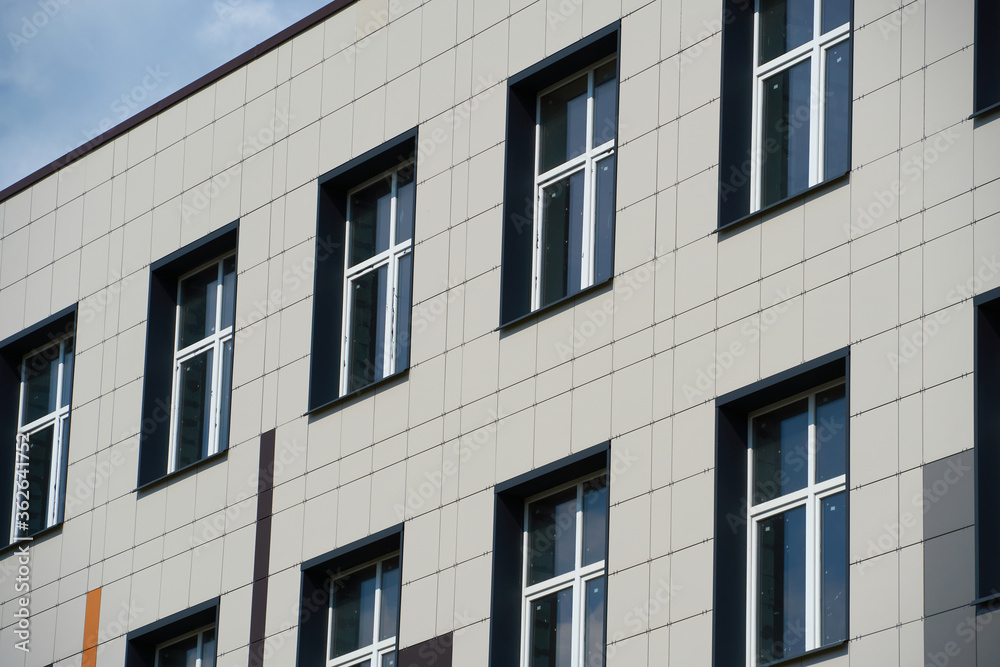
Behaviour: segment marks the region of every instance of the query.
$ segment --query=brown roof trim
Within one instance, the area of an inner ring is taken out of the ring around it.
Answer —
[[[240,55],[149,107],[139,112],[75,149],[0,191],[0,203],[89,153],[93,150],[113,140],[156,115],[222,78],[324,20],[357,0],[333,0],[330,3]]]

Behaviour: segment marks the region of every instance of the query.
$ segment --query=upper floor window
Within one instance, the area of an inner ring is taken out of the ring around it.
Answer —
[[[352,392],[408,366],[413,234],[415,207],[414,162],[410,160],[364,184],[348,193],[347,236],[344,276],[344,308],[340,394]]]
[[[215,667],[216,661],[216,632],[214,624],[163,643],[156,648],[155,667]]]
[[[844,381],[837,382],[767,407],[750,415],[750,442],[747,489],[750,500],[748,554],[750,579],[747,594],[748,605],[749,665],[763,665],[846,640],[847,543],[846,486],[846,398]]]
[[[525,503],[522,599],[522,666],[527,667],[598,667],[604,664],[605,648],[606,556],[607,546],[608,494],[606,474],[602,474],[546,492]]]
[[[974,113],[979,114],[1000,107],[1000,68],[996,67],[1000,59],[1000,4],[986,0],[977,0],[975,11],[975,56]]]
[[[232,385],[233,335],[235,316],[236,256],[231,254],[199,268],[180,278],[177,290],[176,336],[173,366],[174,384],[171,439],[168,466],[168,472],[185,467],[228,447],[230,400]]]
[[[757,0],[752,4],[741,0],[726,0],[722,42],[727,62],[723,72],[720,155],[720,226],[726,225],[846,173],[850,170],[851,0]]]
[[[619,24],[612,24],[508,79],[508,104],[504,184],[500,322],[504,325],[591,287],[609,281],[613,276],[618,110]]]
[[[396,553],[349,571],[331,580],[329,584],[329,634],[327,652],[327,667],[396,667],[397,629],[400,599],[400,553]]]
[[[534,220],[535,252],[533,258],[533,282],[532,309],[537,309],[610,277],[612,266],[615,173],[615,141],[617,126],[617,80],[616,59],[612,57],[543,91],[538,97],[535,173],[536,209]]]
[[[62,521],[66,463],[69,437],[70,403],[73,372],[73,337],[70,335],[25,356],[21,365],[21,375],[11,529],[11,541],[31,535]]]

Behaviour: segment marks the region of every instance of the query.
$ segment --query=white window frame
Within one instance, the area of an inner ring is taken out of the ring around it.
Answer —
[[[751,142],[751,212],[762,209],[762,181],[764,149],[763,95],[765,79],[810,59],[810,112],[809,171],[808,188],[825,181],[824,167],[825,161],[826,97],[825,93],[826,57],[829,49],[851,39],[851,20],[821,35],[822,8],[820,0],[813,0],[813,39],[766,63],[760,64],[760,0],[755,0],[753,61],[754,65],[754,81],[752,97],[752,112],[753,126]]]
[[[822,500],[837,493],[846,492],[846,474],[816,483],[817,448],[816,396],[829,389],[846,384],[846,380],[842,378],[818,386],[757,410],[748,415],[747,494],[748,517],[747,592],[747,667],[754,667],[757,663],[757,586],[759,569],[757,527],[761,520],[801,506],[806,508],[805,560],[806,564],[806,636],[806,651],[821,647],[821,570],[822,566],[821,539],[821,520]],[[808,458],[807,483],[805,487],[754,506],[753,425],[755,418],[803,399],[808,397]]]
[[[549,489],[526,499],[524,505],[524,524],[522,550],[521,611],[521,666],[526,667],[530,664],[531,638],[530,633],[531,603],[542,597],[569,588],[573,590],[572,648],[570,664],[576,667],[585,667],[583,663],[585,652],[586,584],[595,579],[606,576],[607,544],[605,540],[605,558],[589,565],[582,565],[583,553],[583,511],[584,485],[588,482],[607,475],[607,471],[601,471]],[[577,488],[576,508],[574,570],[533,585],[528,586],[530,542],[529,511],[531,503],[573,487]],[[605,579],[605,605],[607,598],[607,583]]]
[[[412,252],[415,224],[409,239],[396,243],[397,187],[399,172],[415,164],[415,160],[410,158],[355,187],[347,193],[347,215],[345,236],[342,335],[340,379],[340,396],[349,393],[350,352],[352,345],[350,324],[353,316],[354,306],[351,285],[360,278],[387,266],[386,284],[391,293],[387,294],[384,318],[386,325],[383,335],[383,379],[396,373],[396,350],[398,310],[398,287],[399,265],[402,258]],[[387,177],[391,178],[390,216],[387,249],[354,266],[350,266],[350,252],[352,237],[352,201],[354,194]]]
[[[594,73],[596,69],[618,58],[617,54],[607,57],[590,66],[577,72],[542,90],[536,97],[536,119],[534,169],[534,218],[533,225],[534,245],[532,259],[532,291],[531,310],[541,308],[542,288],[541,274],[543,250],[542,237],[543,201],[542,194],[546,187],[581,170],[585,170],[581,268],[578,290],[569,290],[570,294],[592,285],[594,280],[596,253],[596,165],[602,160],[613,155],[616,149],[615,137],[597,146],[593,145],[594,119]],[[541,101],[544,96],[577,79],[586,74],[588,82],[586,144],[585,152],[543,173],[539,173],[541,158]]]
[[[328,588],[328,596],[329,600],[326,651],[326,667],[351,667],[362,664],[367,660],[371,661],[371,667],[381,667],[382,658],[395,652],[398,635],[398,626],[397,634],[390,638],[378,640],[381,627],[382,577],[384,562],[401,554],[399,549],[378,558],[349,569],[329,581]],[[374,612],[372,644],[336,658],[330,658],[334,615],[334,589],[336,582],[369,567],[376,564]]]
[[[74,336],[69,334],[30,352],[22,357],[21,381],[18,399],[17,442],[18,447],[25,438],[29,444],[31,435],[49,427],[54,427],[53,451],[49,478],[45,528],[49,528],[62,520],[63,499],[60,493],[68,440],[64,433],[71,409],[69,400],[63,405],[64,374],[67,357],[67,344]],[[25,393],[27,381],[27,359],[53,347],[59,347],[58,360],[51,363],[58,363],[55,410],[27,424],[23,424],[24,414]],[[10,542],[15,541],[18,537],[17,525],[18,477],[18,466],[15,464],[10,530]]]
[[[181,365],[188,360],[210,349],[214,350],[213,355],[210,401],[211,420],[209,432],[209,440],[206,458],[220,452],[219,443],[221,400],[221,384],[224,373],[223,362],[223,349],[225,344],[234,338],[234,325],[222,328],[222,320],[224,304],[224,263],[227,258],[233,257],[237,254],[233,251],[224,254],[182,275],[177,282],[177,304],[175,311],[174,353],[172,379],[170,431],[167,474],[177,471],[177,435],[179,412]],[[179,349],[181,316],[181,289],[184,280],[212,266],[217,265],[218,281],[216,299],[215,332],[184,348]]]
[[[195,667],[202,667],[204,659],[204,634],[209,631],[215,629],[215,624],[209,624],[198,629],[183,634],[156,645],[154,653],[154,667],[160,667],[160,650],[182,641],[194,635],[198,635],[197,648],[197,655]],[[216,633],[216,648],[218,645],[218,636]]]

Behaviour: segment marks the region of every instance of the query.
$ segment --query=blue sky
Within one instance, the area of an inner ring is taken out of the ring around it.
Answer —
[[[0,190],[88,141],[93,136],[149,106],[328,3],[330,0],[0,0]]]

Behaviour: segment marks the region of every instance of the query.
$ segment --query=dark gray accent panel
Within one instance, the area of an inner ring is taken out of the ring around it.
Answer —
[[[453,633],[445,634],[401,650],[398,654],[398,667],[452,667]]]
[[[923,506],[924,510],[923,527],[924,540],[928,540],[974,524],[974,479],[973,452],[969,450],[926,465],[923,469]]]
[[[976,667],[977,640],[975,628],[976,618],[974,611],[969,606],[925,618],[924,623],[925,642],[924,649],[924,666],[929,667]],[[997,664],[994,662],[979,663],[979,667],[987,667]]]
[[[930,616],[951,609],[968,606],[974,598],[974,530],[970,527],[924,542],[924,597],[925,615]]]

